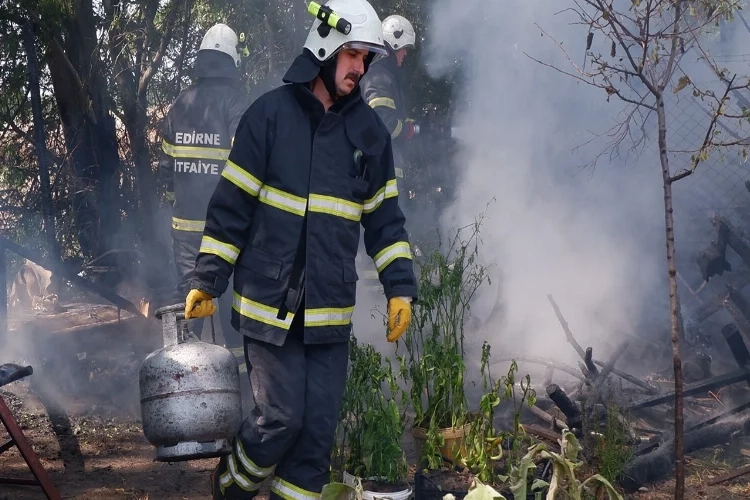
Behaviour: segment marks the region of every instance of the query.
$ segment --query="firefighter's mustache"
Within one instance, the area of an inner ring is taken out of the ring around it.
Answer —
[[[360,79],[360,75],[358,73],[354,72],[351,72],[347,74],[346,79],[348,79],[352,80],[357,85]]]

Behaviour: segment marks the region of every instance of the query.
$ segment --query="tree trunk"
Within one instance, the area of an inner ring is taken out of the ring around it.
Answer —
[[[23,40],[28,62],[28,77],[31,99],[34,128],[34,138],[39,164],[39,174],[41,193],[42,198],[41,202],[47,250],[52,260],[57,260],[61,258],[61,254],[56,238],[54,215],[49,171],[49,167],[42,110],[39,71],[39,63],[36,51],[36,36],[33,23],[29,22],[23,26]]]
[[[656,96],[658,127],[658,143],[663,179],[667,258],[668,268],[668,283],[669,287],[671,336],[675,385],[675,482],[675,500],[682,500],[684,496],[685,471],[683,437],[684,424],[683,417],[683,381],[680,351],[681,323],[682,325],[678,294],[675,253],[674,225],[672,199],[672,183],[668,160],[668,155],[666,133],[666,117],[665,113],[663,95],[660,91]]]

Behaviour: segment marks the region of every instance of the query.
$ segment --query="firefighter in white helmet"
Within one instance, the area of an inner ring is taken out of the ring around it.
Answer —
[[[202,40],[193,69],[194,83],[180,94],[171,107],[164,122],[159,167],[160,177],[166,185],[167,197],[173,204],[172,231],[174,259],[178,278],[175,301],[182,302],[189,289],[205,223],[205,216],[208,203],[224,168],[234,134],[242,115],[250,104],[241,89],[239,74],[240,58],[238,38],[234,31],[225,24],[216,24],[207,31]],[[231,300],[223,300],[219,317],[227,347],[233,348],[242,347],[242,336],[230,326]],[[198,319],[189,324],[193,333],[200,337],[204,319]]]
[[[411,23],[401,15],[390,15],[382,22],[383,38],[389,54],[385,57],[379,58],[362,81],[361,86],[364,99],[378,114],[390,132],[394,145],[394,159],[401,195],[409,195],[404,183],[405,158],[403,152],[404,146],[416,136],[419,129],[415,121],[408,117],[407,105],[403,91],[404,84],[401,80],[403,63],[408,52],[416,47],[416,33]]]
[[[208,207],[204,233],[191,290],[186,299],[186,318],[208,316],[215,310],[211,300],[226,293],[230,276],[234,271],[232,324],[245,336],[245,356],[255,402],[251,415],[242,424],[229,455],[222,458],[212,476],[213,499],[253,499],[265,479],[271,476],[271,499],[316,500],[329,477],[331,454],[345,387],[357,278],[355,262],[362,225],[367,253],[374,259],[388,302],[389,327],[386,339],[394,343],[405,331],[411,318],[411,302],[417,295],[411,252],[398,199],[389,133],[375,112],[361,98],[359,83],[375,55],[384,53],[381,24],[373,7],[364,0],[331,0],[324,5],[311,3],[309,11],[316,16],[301,54],[293,62],[283,79],[286,84],[260,96],[243,116],[227,164]]]

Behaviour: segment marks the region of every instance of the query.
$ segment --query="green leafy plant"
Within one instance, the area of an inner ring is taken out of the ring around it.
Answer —
[[[605,477],[599,474],[592,475],[582,482],[576,477],[576,470],[580,468],[582,464],[578,459],[578,455],[582,449],[577,439],[568,429],[563,429],[562,437],[559,441],[561,452],[550,452],[545,444],[537,444],[531,447],[518,464],[513,466],[509,475],[510,487],[516,500],[525,499],[528,491],[528,474],[536,468],[534,460],[538,458],[552,460],[553,472],[550,483],[540,480],[535,480],[531,487],[532,492],[548,487],[546,500],[555,500],[559,496],[572,500],[583,500],[587,486],[598,484],[604,487],[610,500],[623,500],[622,496]],[[537,492],[537,497],[541,499],[541,494]]]
[[[480,400],[478,410],[471,421],[465,444],[465,450],[460,459],[483,483],[496,484],[506,481],[507,477],[498,473],[499,463],[504,457],[502,443],[509,440],[511,444],[510,454],[505,458],[509,472],[512,462],[517,459],[522,444],[526,436],[520,421],[523,404],[534,405],[536,401],[536,393],[531,387],[530,378],[527,374],[520,382],[521,390],[518,395],[516,380],[518,366],[516,362],[512,361],[507,374],[495,382],[492,378],[489,365],[491,354],[491,345],[485,341],[482,347],[481,364],[480,368],[484,393]],[[502,401],[512,401],[514,412],[514,419],[510,430],[499,432],[494,428],[494,410]]]
[[[385,359],[369,344],[362,344],[352,335],[350,341],[350,362],[342,409],[339,434],[342,438],[336,454],[347,472],[359,477],[368,478],[375,478],[379,481],[390,483],[398,483],[404,481],[408,472],[408,466],[402,445],[402,438],[405,426],[405,416],[399,408],[398,399],[404,399],[404,393],[398,386],[390,360]]]
[[[436,250],[415,261],[419,279],[420,300],[414,307],[410,326],[403,338],[406,353],[400,356],[401,375],[410,387],[410,400],[415,412],[415,426],[427,429],[427,438],[421,457],[431,469],[443,465],[439,449],[443,444],[438,429],[460,427],[466,423],[468,415],[468,405],[464,390],[465,375],[464,322],[472,299],[478,289],[485,281],[489,282],[488,269],[477,261],[481,217],[473,224],[459,229],[445,251]]]

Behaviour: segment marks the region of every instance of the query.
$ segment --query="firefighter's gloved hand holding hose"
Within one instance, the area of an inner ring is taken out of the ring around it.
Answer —
[[[389,300],[388,311],[388,333],[387,338],[388,342],[395,342],[404,334],[409,325],[411,318],[411,297],[394,297]]]
[[[213,297],[209,294],[200,290],[191,289],[186,298],[185,318],[188,319],[208,317],[214,314],[216,310],[216,307],[213,302]]]

